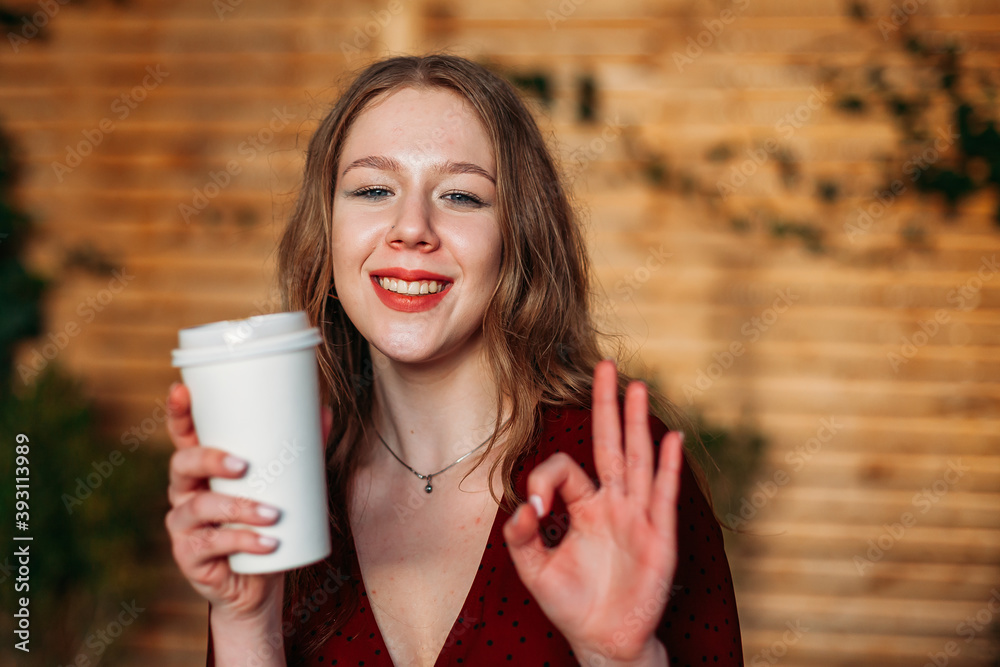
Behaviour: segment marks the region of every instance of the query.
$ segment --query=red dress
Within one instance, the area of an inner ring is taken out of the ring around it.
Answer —
[[[741,640],[734,592],[720,528],[686,463],[682,468],[677,508],[678,563],[670,596],[656,633],[667,649],[671,667],[702,665],[743,666]],[[505,665],[548,667],[565,667],[579,664],[566,640],[541,610],[519,578],[503,539],[502,525],[510,516],[500,507],[497,513],[476,577],[436,663],[436,667],[459,664],[476,666]],[[393,664],[369,605],[356,554],[352,553],[351,584],[357,586],[361,597],[358,613],[306,664],[381,667]],[[590,409],[562,408],[546,413],[545,430],[536,448],[528,452],[515,472],[515,488],[525,498],[527,475],[534,467],[559,450],[569,453],[594,480],[597,476],[594,464]],[[541,520],[543,536],[549,544],[556,545],[565,533],[569,514],[557,492],[550,515]],[[656,453],[666,428],[660,420],[650,415],[650,424]],[[211,632],[207,665],[214,666]]]

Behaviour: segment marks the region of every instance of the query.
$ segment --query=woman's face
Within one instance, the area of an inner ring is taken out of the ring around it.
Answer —
[[[348,134],[338,162],[333,203],[332,243],[334,282],[344,310],[366,340],[386,356],[402,362],[417,363],[438,359],[477,339],[485,308],[498,282],[501,253],[501,236],[496,214],[495,162],[490,142],[476,114],[460,96],[447,90],[405,88],[392,92],[359,115]]]

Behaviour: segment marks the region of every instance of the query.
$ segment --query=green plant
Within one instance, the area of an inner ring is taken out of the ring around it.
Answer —
[[[95,665],[122,650],[114,641],[119,620],[139,621],[153,582],[143,572],[144,555],[150,553],[166,510],[166,453],[144,449],[118,450],[96,433],[97,414],[78,383],[52,364],[29,387],[14,378],[16,345],[42,332],[40,302],[46,282],[25,268],[21,255],[30,231],[30,218],[14,204],[13,191],[17,170],[13,146],[5,134],[0,133],[0,444],[0,507],[4,511],[0,540],[6,546],[0,560],[0,632],[9,639],[0,646],[0,664],[36,665]],[[23,639],[13,634],[22,622],[13,615],[19,612],[27,600],[27,653],[13,647]],[[122,617],[124,604],[136,615]],[[17,552],[27,550],[24,563]]]
[[[7,579],[0,589],[4,615],[0,627],[5,637],[14,637],[13,613],[21,596],[30,599],[30,655],[14,650],[10,640],[0,650],[0,664],[98,664],[99,659],[117,655],[122,646],[104,640],[100,633],[117,621],[122,604],[145,608],[151,597],[151,581],[142,566],[155,543],[166,509],[166,453],[157,450],[113,448],[95,434],[95,412],[78,383],[53,365],[28,390],[9,395],[0,405],[0,442],[4,443],[0,466],[0,507],[6,508],[0,540],[14,548],[29,545],[27,591],[15,591],[18,560],[0,561],[0,579]],[[15,447],[19,433],[28,439],[28,529],[18,531],[14,522],[15,500]],[[30,542],[13,541],[10,533],[33,538]]]
[[[954,216],[962,202],[978,192],[989,189],[1000,191],[1000,133],[997,129],[996,111],[997,87],[985,72],[966,65],[963,51],[956,40],[921,33],[912,28],[911,17],[892,15],[874,20],[863,2],[853,2],[851,14],[858,22],[879,31],[884,40],[909,60],[904,78],[886,76],[887,65],[876,59],[863,70],[863,80],[852,80],[841,94],[838,107],[843,111],[861,116],[881,110],[892,119],[899,133],[899,150],[893,161],[903,166],[897,176],[906,176],[920,193],[939,197],[949,216]],[[942,117],[949,118],[954,130],[942,137],[934,122]],[[993,221],[1000,227],[1000,206],[998,202]],[[843,73],[834,69],[829,75],[837,77]]]
[[[44,286],[44,281],[28,271],[20,261],[20,255],[28,237],[30,226],[30,217],[13,203],[12,190],[17,181],[18,171],[13,146],[5,133],[0,132],[0,401],[9,390],[13,363],[14,346],[18,340],[40,334],[40,311],[39,302]]]
[[[706,471],[712,494],[713,505],[717,515],[723,519],[739,510],[739,506],[759,468],[767,443],[762,434],[748,422],[742,422],[729,429],[708,421],[702,413],[695,413],[692,418],[709,459],[702,462],[702,467]]]

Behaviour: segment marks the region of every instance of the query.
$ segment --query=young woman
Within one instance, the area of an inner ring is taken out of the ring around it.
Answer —
[[[226,521],[264,526],[276,520],[275,509],[211,493],[208,478],[246,475],[246,463],[197,442],[184,386],[171,387],[169,431],[178,451],[171,460],[169,530],[178,567],[210,605],[209,665],[627,665],[742,664],[738,617],[719,525],[682,452],[682,434],[664,425],[681,423],[680,413],[604,360],[589,308],[590,272],[585,246],[554,164],[533,118],[511,85],[479,65],[455,56],[391,58],[371,65],[356,78],[320,125],[309,144],[302,191],[279,248],[279,278],[287,309],[306,311],[325,337],[318,354],[323,376],[330,516],[335,550],[327,560],[289,573],[244,576],[230,571],[226,556],[237,551],[265,553],[275,548],[250,530],[218,529]]]

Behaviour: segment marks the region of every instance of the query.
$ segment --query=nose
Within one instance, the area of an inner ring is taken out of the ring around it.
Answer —
[[[393,246],[418,248],[425,251],[432,250],[438,246],[439,240],[434,230],[433,209],[422,194],[412,190],[401,198],[394,224],[387,234],[387,242]]]

